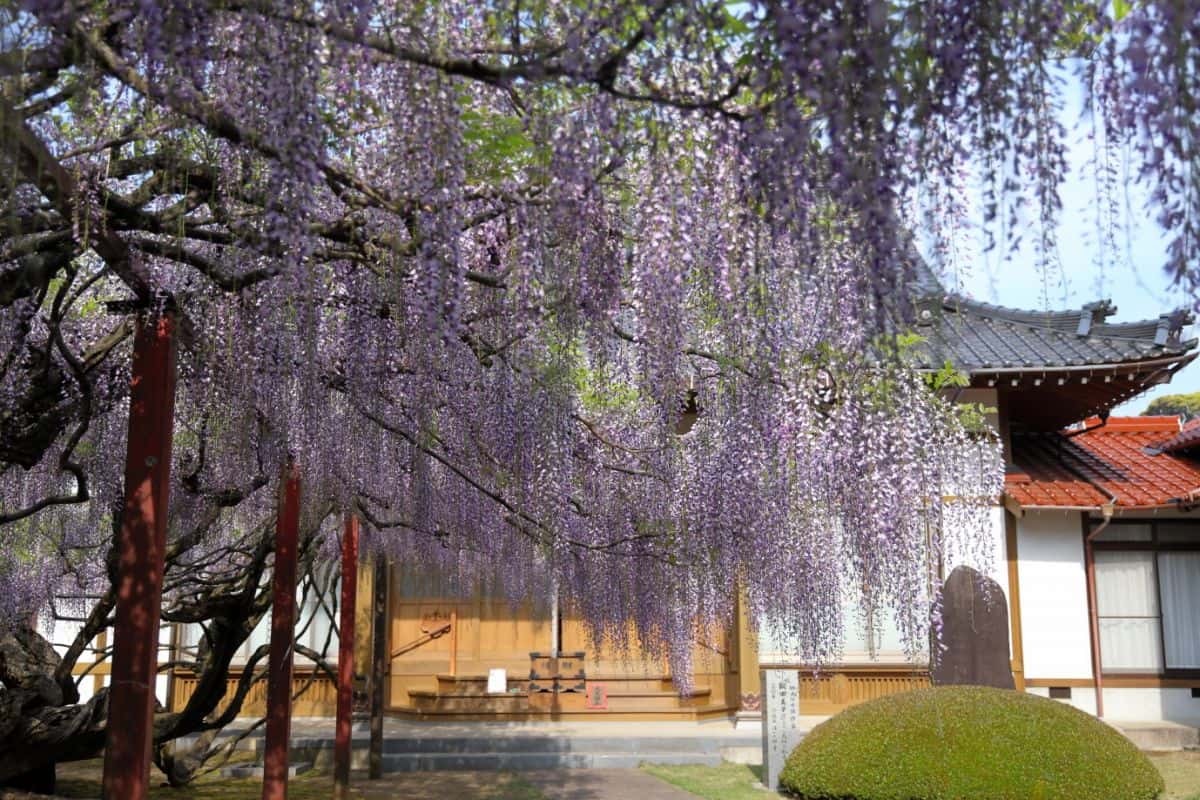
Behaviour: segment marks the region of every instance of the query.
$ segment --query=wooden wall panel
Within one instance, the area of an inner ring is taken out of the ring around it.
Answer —
[[[293,703],[292,716],[333,716],[336,710],[336,684],[326,676],[298,673],[293,676],[292,693],[303,692]],[[180,711],[184,708],[196,689],[198,678],[189,672],[176,671],[172,676],[173,690],[171,701],[171,711]],[[265,713],[267,681],[262,680],[251,689],[244,702],[239,717],[260,717]],[[217,707],[222,711],[236,691],[241,672],[232,669],[227,679],[226,696]]]
[[[909,670],[854,668],[842,669],[832,668],[828,671],[816,674],[806,671],[800,672],[800,713],[819,715],[836,713],[850,706],[889,695],[930,686],[928,673]]]
[[[514,606],[503,598],[457,596],[429,573],[415,574],[413,566],[394,569],[391,597],[390,643],[392,652],[405,648],[391,663],[389,706],[399,710],[415,705],[410,692],[430,692],[438,689],[436,675],[449,672],[451,647],[456,647],[457,676],[464,677],[485,675],[490,668],[508,669],[510,679],[527,677],[530,666],[529,652],[549,652],[553,641],[549,603],[541,602]],[[660,659],[643,655],[633,635],[632,652],[625,652],[610,642],[595,646],[588,637],[585,623],[567,607],[563,613],[561,650],[586,652],[585,664],[589,679],[650,681],[655,691],[673,691],[666,663]],[[728,676],[737,672],[735,642],[727,630],[705,631],[693,653],[695,687],[708,690],[708,703],[724,703],[736,694],[736,680],[731,685]],[[428,640],[428,632],[455,614],[458,632]]]

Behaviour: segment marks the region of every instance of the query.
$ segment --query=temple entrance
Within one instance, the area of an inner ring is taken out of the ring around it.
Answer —
[[[726,698],[736,698],[736,661],[730,659],[732,637],[721,635],[697,644],[694,695],[682,698],[664,663],[635,653],[623,654],[590,643],[585,622],[572,612],[569,600],[563,597],[557,614],[551,601],[526,602],[514,608],[506,599],[475,591],[447,589],[449,583],[425,568],[400,565],[392,569],[389,642],[391,657],[388,709],[393,713],[424,719],[527,719],[583,716],[618,718],[693,718],[710,715],[723,716],[733,710]],[[552,653],[556,641],[560,646],[559,659]]]

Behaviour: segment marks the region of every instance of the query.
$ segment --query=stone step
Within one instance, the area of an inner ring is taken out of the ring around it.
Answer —
[[[393,771],[416,771],[424,769],[545,769],[579,767],[633,768],[642,763],[706,764],[715,765],[728,760],[754,764],[761,763],[761,745],[748,745],[744,741],[709,741],[698,747],[693,741],[639,740],[631,744],[623,740],[607,739],[585,747],[583,743],[559,740],[553,743],[519,741],[497,746],[463,747],[459,742],[415,741],[410,752],[400,752],[388,747],[384,752],[385,769]],[[302,751],[319,768],[332,769],[333,749]],[[357,744],[352,752],[352,766],[357,769],[367,768],[368,751]]]
[[[758,743],[751,745],[733,745],[720,748],[721,757],[724,761],[736,764],[755,765],[762,765],[763,761],[762,744]]]
[[[255,778],[262,781],[265,771],[264,764],[258,764],[242,764],[224,767],[220,771],[221,776],[239,779]],[[287,771],[289,779],[310,770],[313,766],[312,762],[290,762]]]
[[[1112,721],[1111,724],[1135,744],[1140,750],[1153,751],[1171,751],[1200,748],[1200,721],[1195,725],[1164,721],[1160,722],[1132,722]]]
[[[426,754],[571,753],[621,753],[664,752],[718,755],[723,747],[751,745],[758,738],[721,736],[708,737],[692,736],[653,737],[611,735],[595,736],[568,736],[515,734],[484,737],[441,736],[395,737],[384,738],[383,749],[384,755]],[[333,739],[329,737],[292,738],[292,751],[312,751],[333,750]],[[368,746],[368,738],[357,735],[352,740],[352,749],[365,751]]]
[[[643,763],[719,765],[721,761],[720,753],[669,752],[665,751],[636,753],[622,752],[571,752],[444,753],[386,754],[382,765],[386,772],[405,772],[451,770],[496,770],[517,771],[574,768],[635,768]]]
[[[468,732],[462,725],[432,723],[427,730],[415,725],[414,730],[387,733],[383,745],[386,770],[401,771],[448,769],[551,769],[577,767],[632,768],[643,762],[678,764],[719,764],[724,757],[755,764],[755,752],[761,747],[759,735],[735,734],[727,728],[701,733],[676,734],[668,731],[630,735],[628,727],[616,725],[610,735],[603,725],[592,725],[590,730],[513,730],[487,724]],[[329,769],[332,765],[334,737],[330,734],[294,735],[291,742],[291,761],[312,763],[316,768]],[[366,731],[356,729],[352,741],[352,762],[355,768],[367,767],[369,736]],[[261,754],[262,734],[250,736],[241,744]]]

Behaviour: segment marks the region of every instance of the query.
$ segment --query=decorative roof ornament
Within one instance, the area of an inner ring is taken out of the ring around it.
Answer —
[[[1082,308],[1079,324],[1077,328],[1077,335],[1082,337],[1089,335],[1094,322],[1103,322],[1107,317],[1116,313],[1117,309],[1110,300],[1105,299],[1085,304]]]

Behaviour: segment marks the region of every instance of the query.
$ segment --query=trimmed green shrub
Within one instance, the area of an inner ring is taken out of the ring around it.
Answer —
[[[783,789],[805,800],[1155,800],[1164,790],[1163,778],[1147,758],[1117,731],[1091,716],[1056,701],[1013,691],[971,686],[953,686],[918,690],[885,697],[846,710],[815,728],[791,754],[780,777]]]

